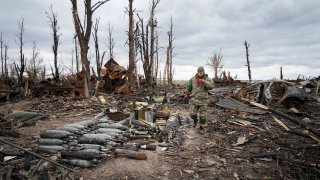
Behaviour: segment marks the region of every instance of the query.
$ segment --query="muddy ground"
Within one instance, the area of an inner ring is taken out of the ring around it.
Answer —
[[[296,135],[285,131],[274,119],[275,116],[291,128],[302,128],[277,115],[270,113],[259,115],[233,110],[223,109],[213,105],[208,108],[208,128],[205,134],[198,134],[198,128],[188,126],[175,134],[180,137],[182,143],[165,150],[158,146],[156,151],[146,151],[148,160],[137,160],[111,156],[106,158],[94,167],[90,168],[76,168],[75,174],[86,179],[320,179],[320,148],[319,143],[313,139]],[[21,136],[17,138],[5,136],[1,137],[30,150],[36,147],[40,131],[61,126],[68,123],[92,118],[105,109],[107,105],[103,105],[95,99],[73,99],[58,97],[46,97],[48,98],[27,99],[3,104],[0,108],[9,108],[15,110],[43,112],[49,115],[47,119],[37,121],[36,126],[22,127],[15,129]],[[170,112],[177,112],[188,117],[189,105],[176,100],[168,104]],[[310,123],[319,130],[319,117]],[[319,106],[313,106],[309,113],[320,112]],[[11,147],[2,145],[4,151],[16,151]],[[305,114],[294,115],[298,119],[306,118]]]

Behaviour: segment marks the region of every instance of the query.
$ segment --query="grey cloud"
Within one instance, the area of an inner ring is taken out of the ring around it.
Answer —
[[[260,69],[264,67],[266,72],[268,67],[272,68],[276,65],[293,65],[312,69],[319,74],[320,60],[319,50],[320,44],[320,22],[318,18],[320,14],[319,8],[320,4],[319,0],[308,0],[304,1],[294,0],[240,0],[201,0],[197,1],[191,0],[161,0],[158,7],[156,16],[159,22],[160,46],[167,47],[167,34],[170,17],[173,14],[175,41],[174,39],[175,52],[174,65],[177,77],[187,74],[179,67],[204,65],[213,52],[217,52],[222,49],[224,66],[235,71],[239,70],[238,74],[244,72],[245,56],[245,49],[243,43],[246,39],[250,44],[250,56],[253,68]],[[25,30],[26,48],[31,48],[33,41],[37,41],[41,54],[48,60],[52,60],[51,49],[52,39],[45,14],[51,3],[58,16],[58,22],[62,31],[60,51],[64,59],[70,63],[74,30],[71,12],[71,1],[39,0],[20,1],[16,0],[4,0],[0,9],[1,14],[0,19],[2,25],[0,29],[4,36],[4,40],[10,40],[10,56],[15,57],[18,53],[16,45],[13,40],[18,32],[17,23],[23,16],[25,20]],[[116,58],[121,64],[126,66],[128,62],[128,46],[124,46],[127,39],[128,18],[124,11],[128,1],[111,0],[98,10],[93,17],[100,17],[100,27],[99,37],[101,50],[106,48],[107,26],[109,21],[114,30],[113,34],[116,44],[115,48]],[[142,0],[134,0],[134,6],[146,21],[148,17],[150,1]],[[161,60],[165,59],[165,50],[161,49]],[[257,77],[262,77],[259,71],[255,71]],[[294,76],[294,71],[290,72],[290,76]],[[95,52],[91,49],[91,55]]]

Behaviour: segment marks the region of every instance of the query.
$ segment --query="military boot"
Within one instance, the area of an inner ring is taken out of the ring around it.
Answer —
[[[198,122],[197,115],[190,115],[190,116],[193,120],[194,121],[193,126],[194,127],[196,127]]]
[[[200,116],[200,125],[199,132],[200,134],[204,134],[206,132],[207,124],[206,118],[202,116]]]
[[[203,126],[200,125],[199,130],[198,128],[198,133],[202,135],[205,133],[205,128],[204,130]]]

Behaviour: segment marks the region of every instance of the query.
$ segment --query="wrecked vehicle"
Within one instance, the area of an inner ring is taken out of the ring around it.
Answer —
[[[280,80],[274,80],[268,81],[259,82],[239,90],[235,94],[235,98],[238,100],[257,101],[255,102],[266,104],[283,105],[296,104],[313,99],[313,97],[305,91],[305,90],[302,86],[298,86],[296,83]]]

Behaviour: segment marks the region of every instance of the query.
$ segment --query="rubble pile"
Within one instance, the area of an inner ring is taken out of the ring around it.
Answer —
[[[129,94],[131,91],[131,89],[128,82],[128,71],[124,67],[119,65],[114,59],[110,59],[104,66],[100,73],[104,82],[103,88],[106,92],[110,93],[113,92],[117,94]]]
[[[319,169],[320,149],[320,123],[319,118],[320,104],[317,97],[295,84],[291,84],[292,88],[279,85],[284,85],[282,81],[276,87],[277,82],[271,84],[266,91],[261,91],[261,84],[252,88],[251,86],[242,88],[237,90],[238,93],[233,93],[227,88],[219,88],[211,90],[210,97],[212,103],[208,113],[209,124],[203,139],[199,142],[200,138],[190,138],[187,143],[167,154],[170,158],[164,159],[175,167],[169,176],[184,179],[205,179],[209,177],[218,177],[226,179],[279,179],[318,179],[320,176]],[[272,96],[267,96],[269,88],[270,91]]]
[[[71,175],[75,179],[76,174],[70,175],[74,170],[87,167],[86,172],[94,171],[93,167],[98,168],[109,160],[120,156],[143,162],[150,159],[150,151],[157,152],[160,160],[170,169],[159,177],[166,179],[209,179],[213,178],[230,179],[283,179],[318,179],[320,175],[319,171],[320,157],[320,119],[319,82],[314,80],[287,81],[277,80],[259,82],[251,84],[238,84],[234,80],[229,87],[215,88],[209,92],[210,103],[208,109],[208,127],[204,134],[197,133],[197,129],[190,126],[193,122],[188,115],[189,102],[184,99],[183,88],[177,87],[171,89],[164,87],[151,91],[143,89],[134,92],[128,87],[126,70],[114,61],[107,62],[101,85],[112,95],[97,92],[98,96],[90,99],[84,99],[78,96],[71,97],[68,89],[43,94],[30,103],[24,110],[30,112],[18,112],[12,113],[0,111],[0,122],[7,122],[8,116],[17,128],[29,125],[37,126],[36,122],[43,112],[51,116],[55,123],[64,118],[74,118],[78,120],[51,125],[45,125],[45,130],[41,131],[40,136],[36,141],[32,141],[34,137],[28,139],[24,147],[42,156],[47,157],[60,165],[45,165],[46,160],[31,158],[24,153],[18,152],[10,153],[1,149],[0,154],[3,158],[0,168],[3,177],[10,177],[33,178],[44,173],[51,174],[57,179]],[[94,113],[96,117],[85,120],[79,120],[79,116],[92,117]],[[3,136],[12,136],[2,130]],[[147,175],[156,180],[157,175]],[[128,177],[135,177],[129,173]],[[24,124],[21,122],[34,122]]]

